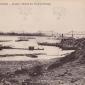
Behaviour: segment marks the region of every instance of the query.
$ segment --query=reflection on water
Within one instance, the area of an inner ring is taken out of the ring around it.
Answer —
[[[15,61],[23,60],[28,61],[26,60],[30,60],[45,59],[49,59],[53,58],[64,57],[65,55],[65,54],[73,52],[73,50],[70,50],[66,51],[68,50],[64,51],[66,50],[61,50],[61,49],[57,47],[47,46],[39,46],[37,43],[37,39],[29,39],[29,41],[24,41],[18,42],[14,41],[18,39],[17,38],[16,36],[10,36],[12,37],[8,36],[0,36],[0,40],[12,40],[9,42],[0,42],[0,44],[11,46],[14,48],[25,48],[26,49],[30,46],[34,46],[36,48],[44,48],[44,50],[32,50],[34,51],[29,50],[15,49],[4,49],[0,51],[0,55],[13,54],[36,54],[40,53],[43,55],[38,55],[38,58],[33,58],[25,56],[12,56],[8,57],[10,56],[5,57],[1,57],[0,60],[3,60],[1,61],[5,60],[9,61],[7,60],[11,61],[14,60],[12,61],[17,60]]]

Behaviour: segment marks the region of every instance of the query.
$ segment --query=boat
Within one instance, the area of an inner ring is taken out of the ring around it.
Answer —
[[[24,41],[28,41],[30,40],[26,37],[19,37],[18,40],[14,40],[17,42]]]
[[[54,37],[48,37],[50,38],[46,38],[42,40],[41,39],[37,41],[38,45],[49,46],[56,46],[58,42],[59,44],[60,40],[56,40],[58,39]]]
[[[38,45],[50,46],[56,46],[57,43],[53,43],[45,42],[38,42]]]
[[[40,47],[36,48],[33,46],[29,46],[29,48],[28,46],[29,50],[44,50],[44,48],[38,48]]]
[[[25,56],[28,56],[26,57],[37,58],[38,56],[34,54],[29,54]]]

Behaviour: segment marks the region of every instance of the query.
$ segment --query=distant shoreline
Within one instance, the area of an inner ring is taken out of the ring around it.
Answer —
[[[17,33],[13,32],[7,33],[2,33],[1,31],[0,36],[48,36],[43,33]]]

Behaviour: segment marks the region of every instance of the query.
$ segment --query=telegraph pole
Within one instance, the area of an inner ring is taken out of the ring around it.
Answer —
[[[72,38],[74,38],[74,32],[73,34],[74,31],[72,29]]]

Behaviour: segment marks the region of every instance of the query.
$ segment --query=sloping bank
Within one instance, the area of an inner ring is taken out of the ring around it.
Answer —
[[[77,48],[75,51],[68,55],[64,57],[57,60],[56,58],[56,61],[50,64],[50,62],[47,68],[42,74],[43,75],[38,76],[37,79],[39,81],[47,83],[46,85],[85,85],[85,39],[83,38],[84,39],[79,39],[75,41],[75,46],[76,44]]]
[[[55,62],[54,62],[50,65],[48,66],[47,71],[44,75],[44,79],[46,78],[49,83],[50,81],[50,84],[48,85],[55,85],[57,83],[58,83],[57,85],[84,85],[85,83],[85,39],[83,38],[81,39],[77,39],[75,42],[75,46],[77,46],[77,49],[75,51],[68,55],[62,58],[61,58]],[[53,83],[51,82],[53,79]]]

